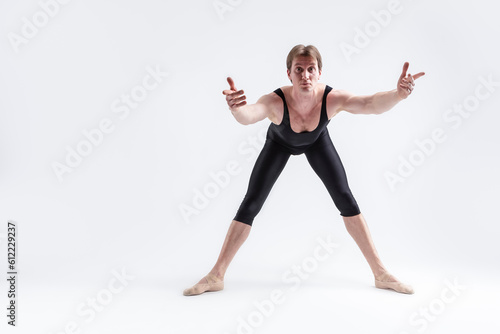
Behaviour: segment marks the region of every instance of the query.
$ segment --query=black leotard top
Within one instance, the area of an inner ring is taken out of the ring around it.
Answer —
[[[325,134],[328,131],[326,127],[330,121],[327,116],[326,103],[326,99],[328,94],[333,88],[327,85],[326,84],[322,102],[320,120],[318,126],[312,131],[305,131],[298,133],[294,132],[291,128],[288,108],[283,91],[279,88],[273,91],[282,98],[284,105],[284,113],[282,121],[279,125],[272,123],[270,125],[267,133],[267,137],[280,144],[289,152],[294,155],[297,155],[302,153],[317,140],[320,136]]]

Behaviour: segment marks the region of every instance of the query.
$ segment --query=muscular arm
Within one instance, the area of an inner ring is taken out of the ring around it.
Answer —
[[[269,95],[264,95],[254,104],[248,105],[244,105],[240,107],[236,108],[230,108],[232,114],[239,123],[245,125],[253,124],[266,118],[266,117],[270,117],[270,109],[271,99]]]
[[[344,110],[354,114],[381,114],[393,108],[396,104],[409,96],[412,91],[415,84],[415,80],[424,75],[425,73],[421,72],[413,76],[411,74],[405,75],[409,65],[408,61],[404,63],[402,73],[398,80],[396,89],[389,91],[380,92],[370,95],[356,96],[346,91],[337,91],[335,95],[337,96],[337,101],[333,109],[337,112]]]
[[[347,111],[354,114],[380,114],[389,110],[402,100],[404,99],[398,95],[396,88],[395,90],[383,92],[379,92],[372,95],[364,95],[356,96],[351,93],[344,91],[341,92],[342,100],[343,102],[339,109]]]
[[[227,103],[232,114],[239,123],[244,125],[253,124],[266,118],[267,116],[271,120],[273,120],[274,116],[272,112],[272,103],[274,103],[276,98],[273,93],[262,96],[255,104],[247,105],[246,97],[243,90],[237,90],[233,80],[229,76],[227,79],[231,89],[224,90],[223,93],[226,97]]]

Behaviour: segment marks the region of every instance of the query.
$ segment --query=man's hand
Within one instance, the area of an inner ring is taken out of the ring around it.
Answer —
[[[397,86],[397,92],[399,97],[403,99],[406,99],[411,93],[415,85],[415,80],[424,75],[426,73],[422,72],[421,72],[413,76],[410,73],[406,74],[407,70],[408,70],[409,64],[408,62],[405,62],[403,68],[402,73],[398,81]]]
[[[235,86],[234,82],[231,77],[227,77],[227,80],[231,88],[222,92],[226,97],[226,98],[229,108],[232,112],[245,105],[246,105],[246,96],[241,94],[245,94],[243,90],[237,90]]]

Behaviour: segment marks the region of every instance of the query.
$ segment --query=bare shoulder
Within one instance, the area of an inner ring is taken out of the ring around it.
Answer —
[[[276,124],[280,124],[283,114],[283,106],[284,108],[283,102],[280,96],[273,92],[266,94],[259,98],[260,99],[256,102],[264,105],[267,110],[267,118],[272,122]]]
[[[280,101],[281,101],[281,99],[276,93],[272,92],[259,97],[258,103],[263,103],[267,105],[270,105],[275,104]]]
[[[345,102],[348,98],[352,96],[352,93],[349,92],[345,90],[332,88],[330,92],[327,97],[327,109],[328,119],[330,119],[344,109],[342,109],[343,107]]]

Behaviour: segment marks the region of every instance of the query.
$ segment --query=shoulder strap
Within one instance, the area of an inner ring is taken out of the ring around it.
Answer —
[[[281,123],[288,123],[289,117],[287,105],[285,97],[283,91],[282,92],[281,88],[278,88],[273,92],[275,93],[279,96],[280,96],[283,101],[284,107],[284,111],[283,118],[284,122]]]
[[[284,102],[285,102],[285,99],[284,94],[281,89],[282,88],[278,88],[273,92],[275,93],[281,97]]]
[[[327,119],[328,119],[326,104],[327,96],[328,94],[332,89],[333,88],[327,85],[326,84],[325,91],[323,96],[321,112],[321,117]]]
[[[324,94],[323,99],[325,100],[327,95],[332,89],[332,87],[331,87],[327,85],[326,85]]]

